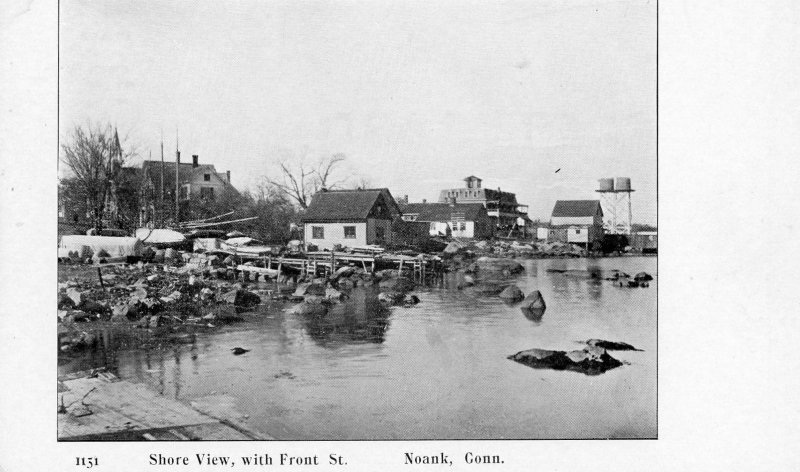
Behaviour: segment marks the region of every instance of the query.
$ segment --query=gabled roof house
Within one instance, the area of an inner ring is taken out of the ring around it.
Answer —
[[[426,222],[430,224],[430,235],[445,235],[449,233],[453,236],[458,237],[483,239],[491,236],[494,227],[485,207],[479,203],[412,203],[401,206],[403,220],[410,221]]]
[[[384,245],[392,242],[392,222],[401,216],[401,211],[387,188],[374,189],[342,190],[323,190],[315,194],[303,217],[305,241],[306,247],[315,246],[321,250],[332,250],[335,246],[352,247],[367,245]]]

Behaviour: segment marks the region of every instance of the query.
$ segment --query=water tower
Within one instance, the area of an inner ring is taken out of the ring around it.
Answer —
[[[599,188],[596,192],[600,193],[602,210],[604,214],[603,221],[603,226],[606,233],[613,234],[624,234],[629,235],[631,232],[632,216],[631,205],[631,194],[634,190],[631,187],[631,179],[628,177],[617,177],[616,179],[612,178],[604,178],[599,180]]]

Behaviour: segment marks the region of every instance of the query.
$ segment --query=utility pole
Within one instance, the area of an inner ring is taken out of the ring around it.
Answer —
[[[179,167],[180,161],[179,140],[178,131],[176,127],[176,154],[175,177],[175,208],[174,223],[177,227],[179,220],[179,209],[180,199],[179,190],[180,186],[179,179]]]
[[[158,213],[159,227],[164,227],[164,160],[163,130],[163,128],[161,131],[161,141],[160,145],[161,149],[161,156],[160,179],[160,192],[158,202]]]

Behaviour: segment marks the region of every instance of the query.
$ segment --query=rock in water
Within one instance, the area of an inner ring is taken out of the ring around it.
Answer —
[[[239,289],[235,289],[221,295],[221,299],[236,306],[249,308],[259,304],[260,302],[260,297],[254,293]]]
[[[397,304],[402,302],[404,298],[404,294],[401,292],[389,291],[379,293],[378,297],[377,297],[380,302],[386,304],[392,305]]]
[[[238,356],[250,351],[249,349],[245,349],[240,347],[234,347],[236,348],[232,348],[231,350],[233,354]]]
[[[483,271],[502,273],[506,271],[510,274],[517,274],[523,272],[524,268],[520,263],[511,259],[493,258],[484,256],[477,259],[478,268]]]
[[[539,290],[535,290],[525,297],[522,303],[522,308],[530,310],[542,310],[546,309],[546,304],[540,291]]]
[[[512,285],[505,288],[499,295],[499,297],[505,300],[510,301],[516,301],[523,300],[525,297],[524,293],[515,285]]]
[[[638,349],[631,345],[623,342],[619,342],[609,341],[598,339],[590,339],[586,341],[587,345],[604,349],[609,350],[623,350],[642,351]]]
[[[653,277],[649,274],[645,272],[639,272],[641,273],[637,273],[634,277],[634,280],[638,282],[649,281],[653,280]]]
[[[405,278],[401,277],[399,278],[395,278],[383,280],[379,283],[379,286],[382,291],[399,292],[403,294],[413,290],[416,286],[412,280]]]
[[[521,351],[507,358],[534,368],[544,368],[558,370],[570,370],[583,373],[587,375],[597,375],[622,365],[620,361],[610,356],[605,349],[589,346],[585,349],[566,352],[541,349],[533,349]]]

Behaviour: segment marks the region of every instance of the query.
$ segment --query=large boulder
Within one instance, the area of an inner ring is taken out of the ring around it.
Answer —
[[[382,280],[379,284],[381,291],[389,291],[394,292],[405,293],[410,291],[414,289],[415,285],[413,281],[407,278],[401,277]]]
[[[173,248],[168,248],[165,250],[164,257],[165,261],[173,262],[178,256],[178,252]]]
[[[328,311],[328,305],[319,300],[307,300],[291,308],[288,312],[303,316],[321,317],[326,315]]]
[[[314,283],[300,283],[297,287],[293,295],[300,297],[308,295],[321,296],[325,296],[326,292],[326,287],[324,284]]]
[[[386,291],[379,293],[378,298],[379,302],[389,305],[401,304],[404,300],[404,294],[400,292],[392,291]]]
[[[226,292],[221,295],[221,300],[238,307],[249,308],[258,305],[261,301],[259,296],[251,292],[238,288]]]
[[[134,300],[143,300],[147,298],[148,298],[148,293],[147,291],[144,287],[140,286],[131,291],[130,298]]]
[[[653,280],[653,277],[649,274],[645,272],[639,272],[634,276],[634,280],[638,282],[649,281]]]
[[[77,307],[81,310],[88,313],[99,314],[103,314],[107,312],[107,307],[105,304],[92,300],[88,299],[84,299],[82,303]]]
[[[66,290],[66,296],[71,299],[75,307],[80,306],[83,302],[85,298],[84,292],[79,291],[77,288],[72,287]]]
[[[72,299],[65,294],[59,294],[58,306],[57,304],[59,310],[68,310],[73,309],[77,306]]]
[[[116,305],[112,309],[112,315],[110,321],[113,322],[128,322],[137,320],[139,317],[139,311],[138,304],[134,303],[125,303]]]
[[[506,273],[511,275],[520,273],[524,271],[524,267],[518,262],[511,259],[501,258],[493,258],[484,256],[477,259],[476,263],[477,263],[479,270],[484,271],[500,273]]]
[[[154,253],[152,260],[156,263],[163,263],[165,259],[165,255],[166,251],[163,249],[157,249]]]
[[[525,296],[521,289],[515,285],[510,285],[503,290],[499,295],[500,298],[509,301],[517,301],[524,300]]]
[[[527,296],[526,296],[522,302],[522,308],[530,310],[542,310],[546,309],[546,304],[544,298],[539,290],[534,290]]]
[[[343,279],[339,279],[337,283],[337,287],[341,290],[345,290],[347,291],[351,290],[355,287],[356,283],[350,279],[346,278],[341,278]]]
[[[337,269],[332,278],[333,280],[337,280],[343,277],[347,277],[354,273],[355,269],[354,267],[348,266],[347,266]]]
[[[460,244],[454,241],[450,243],[444,248],[443,252],[446,254],[455,254],[459,252],[462,248],[463,246]]]
[[[584,349],[566,352],[541,349],[533,349],[517,352],[507,358],[534,368],[542,368],[558,370],[570,370],[579,372],[589,375],[595,375],[603,373],[608,370],[621,366],[623,363],[609,355],[606,350],[598,347],[589,346]]]
[[[328,300],[335,301],[337,302],[345,299],[347,297],[341,292],[333,288],[327,288],[325,292],[325,296]]]

